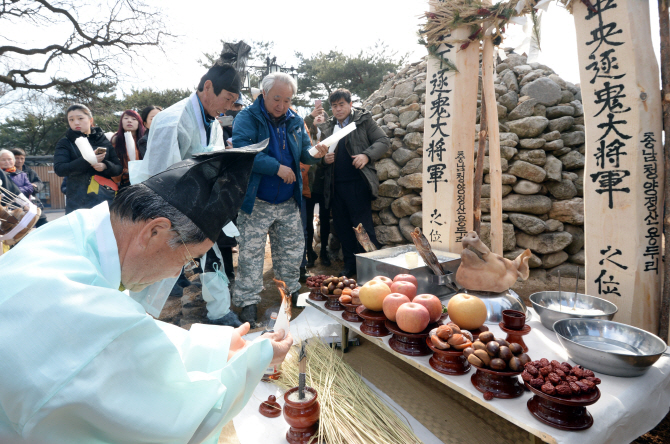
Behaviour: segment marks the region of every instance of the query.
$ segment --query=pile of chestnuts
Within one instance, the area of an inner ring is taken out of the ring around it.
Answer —
[[[472,365],[481,368],[489,368],[497,371],[522,372],[526,363],[531,362],[530,357],[525,353],[520,345],[516,343],[509,343],[503,339],[494,337],[493,333],[489,332],[484,332],[479,335],[477,340],[472,343],[472,346],[463,350],[464,355]]]

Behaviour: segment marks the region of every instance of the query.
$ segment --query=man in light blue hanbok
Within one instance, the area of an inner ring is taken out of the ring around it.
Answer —
[[[281,331],[248,342],[243,339],[248,323],[239,328],[194,324],[189,331],[153,319],[143,309],[153,301],[136,301],[123,292],[124,288],[137,291],[156,281],[179,274],[182,267],[212,247],[224,224],[239,210],[256,152],[249,150],[228,150],[199,156],[179,163],[142,184],[130,186],[119,194],[109,209],[106,202],[91,209],[76,211],[35,231],[8,253],[0,257],[0,324],[2,331],[0,347],[0,443],[43,444],[140,443],[216,443],[223,426],[243,408],[267,367],[281,362],[293,341]]]
[[[178,162],[200,153],[224,149],[223,130],[216,117],[232,108],[239,95],[242,83],[238,70],[230,64],[214,65],[201,79],[197,89],[193,94],[159,113],[153,119],[146,152],[142,160],[129,163],[130,182],[134,184],[142,182]],[[230,310],[230,298],[225,287],[225,294],[218,292],[212,294],[213,300],[207,301],[208,319],[213,323],[238,327],[241,323],[235,313]],[[170,287],[173,296],[181,296],[181,285],[191,285],[189,281],[183,276],[178,283],[176,278],[157,283],[144,291],[150,294],[164,293],[165,287]],[[223,230],[230,236],[239,234],[232,223]]]

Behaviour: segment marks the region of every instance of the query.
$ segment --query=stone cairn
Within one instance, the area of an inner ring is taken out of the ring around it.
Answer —
[[[534,253],[530,260],[531,276],[543,281],[561,270],[561,276],[576,278],[576,267],[584,264],[584,234],[583,185],[585,142],[584,118],[579,86],[563,80],[549,67],[536,63],[527,63],[527,58],[506,49],[507,59],[498,63],[495,87],[499,119],[503,198],[504,256],[512,259],[528,247]],[[372,203],[373,219],[378,240],[387,247],[411,242],[410,232],[416,227],[422,227],[422,164],[426,87],[426,59],[404,67],[398,73],[385,75],[380,88],[363,102],[363,107],[370,111],[374,119],[392,140],[392,148],[375,165],[380,182],[379,198]],[[490,246],[490,214],[490,179],[487,155],[484,162],[484,183],[482,189],[482,219],[481,238]],[[579,276],[583,280],[583,266]]]

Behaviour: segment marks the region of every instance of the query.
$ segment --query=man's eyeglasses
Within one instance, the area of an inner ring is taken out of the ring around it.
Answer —
[[[182,243],[186,249],[189,259],[188,263],[184,266],[184,271],[192,271],[199,266],[199,264],[197,260],[193,258],[193,257],[188,249],[185,242],[184,241],[180,234],[179,236]]]

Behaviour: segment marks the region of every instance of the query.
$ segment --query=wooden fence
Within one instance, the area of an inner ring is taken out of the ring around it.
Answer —
[[[60,189],[63,179],[63,178],[56,175],[53,169],[53,164],[49,164],[43,165],[30,166],[37,174],[45,185],[43,190],[38,195],[46,209],[65,209],[65,197]]]

